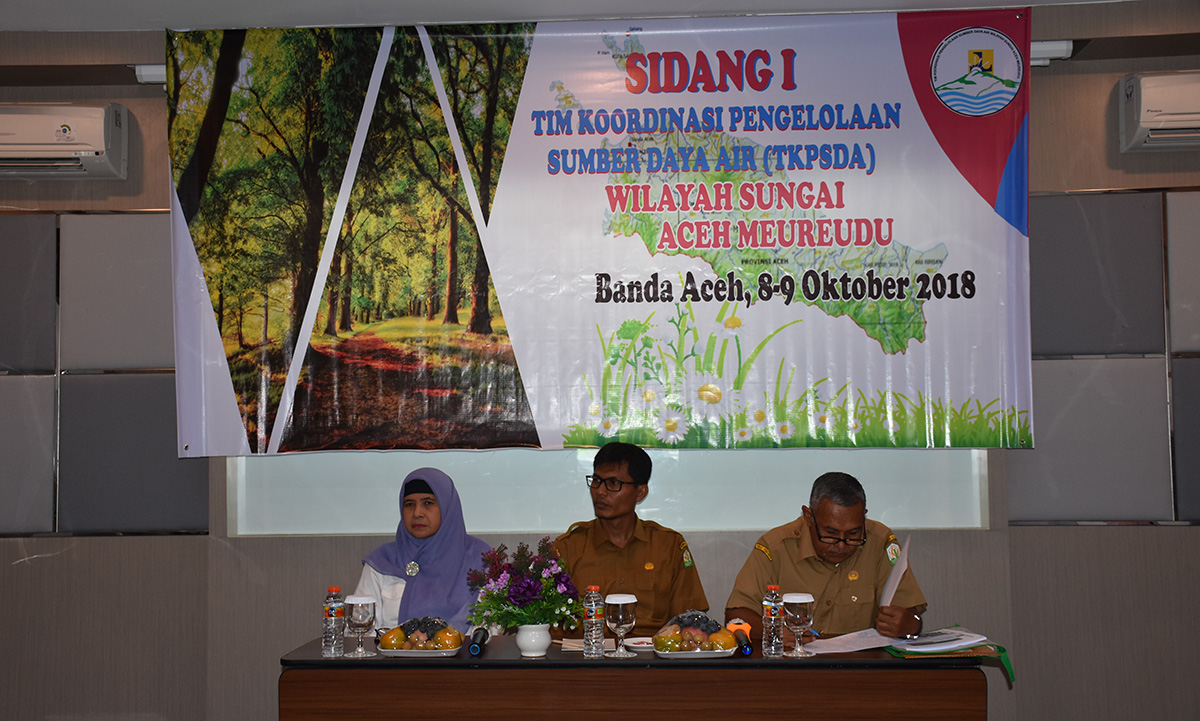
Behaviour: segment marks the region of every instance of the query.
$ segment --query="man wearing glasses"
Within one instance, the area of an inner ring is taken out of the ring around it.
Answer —
[[[726,619],[738,617],[750,623],[754,640],[761,639],[761,602],[768,584],[778,584],[782,592],[810,592],[816,600],[813,628],[823,636],[843,634],[873,627],[885,636],[901,637],[919,634],[926,601],[909,567],[902,576],[891,606],[879,606],[880,592],[901,550],[897,539],[886,526],[866,518],[865,493],[860,483],[847,473],[833,472],[821,475],[813,484],[809,506],[802,506],[802,516],[761,536],[739,573],[726,606]]]
[[[598,585],[602,594],[631,592],[637,596],[637,622],[629,637],[652,635],[674,615],[690,609],[707,611],[708,605],[696,567],[684,537],[675,531],[637,516],[635,507],[647,496],[652,463],[645,450],[633,444],[610,442],[600,448],[593,461],[593,474],[586,476],[596,519],[575,523],[554,542],[576,587],[582,590],[588,585]]]

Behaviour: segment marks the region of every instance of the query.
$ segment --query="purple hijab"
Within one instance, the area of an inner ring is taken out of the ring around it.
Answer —
[[[468,608],[476,599],[467,586],[466,578],[469,568],[482,568],[481,554],[491,549],[487,543],[466,533],[460,499],[451,478],[442,471],[432,468],[420,468],[405,476],[400,495],[400,504],[402,509],[406,486],[414,479],[425,480],[437,498],[441,514],[440,526],[435,534],[425,539],[414,538],[405,527],[402,517],[397,529],[395,541],[377,547],[365,557],[364,562],[382,574],[406,579],[406,583],[399,608],[399,622],[426,616],[440,616],[465,633],[469,626],[466,620]],[[406,567],[411,560],[419,564],[419,572],[414,576],[407,576]]]

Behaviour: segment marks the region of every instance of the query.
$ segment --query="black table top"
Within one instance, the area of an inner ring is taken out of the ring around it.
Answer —
[[[560,644],[553,643],[544,658],[522,658],[512,635],[494,636],[479,656],[470,656],[465,643],[454,656],[385,656],[379,653],[373,640],[367,640],[363,645],[377,651],[377,656],[362,659],[340,658],[322,658],[320,639],[315,639],[281,657],[282,670],[305,668],[340,669],[360,668],[375,669],[407,667],[422,668],[440,667],[467,668],[551,668],[616,667],[639,668],[655,667],[752,668],[788,666],[819,668],[894,668],[898,669],[961,668],[980,667],[980,658],[963,657],[897,658],[881,649],[844,654],[823,654],[803,659],[762,659],[757,650],[749,657],[735,655],[721,658],[660,658],[652,651],[639,651],[634,659],[584,659],[580,651],[563,651]],[[347,651],[354,649],[355,641],[347,636],[345,647]]]

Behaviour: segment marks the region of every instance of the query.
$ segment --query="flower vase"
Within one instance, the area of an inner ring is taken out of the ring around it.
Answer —
[[[522,657],[531,658],[544,657],[551,643],[551,636],[549,630],[550,624],[522,625],[517,627],[516,642]]]

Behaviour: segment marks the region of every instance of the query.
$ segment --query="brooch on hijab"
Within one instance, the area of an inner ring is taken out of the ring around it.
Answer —
[[[405,570],[407,575],[411,577],[415,576],[419,573],[420,567],[416,561],[410,561],[406,566]]]

